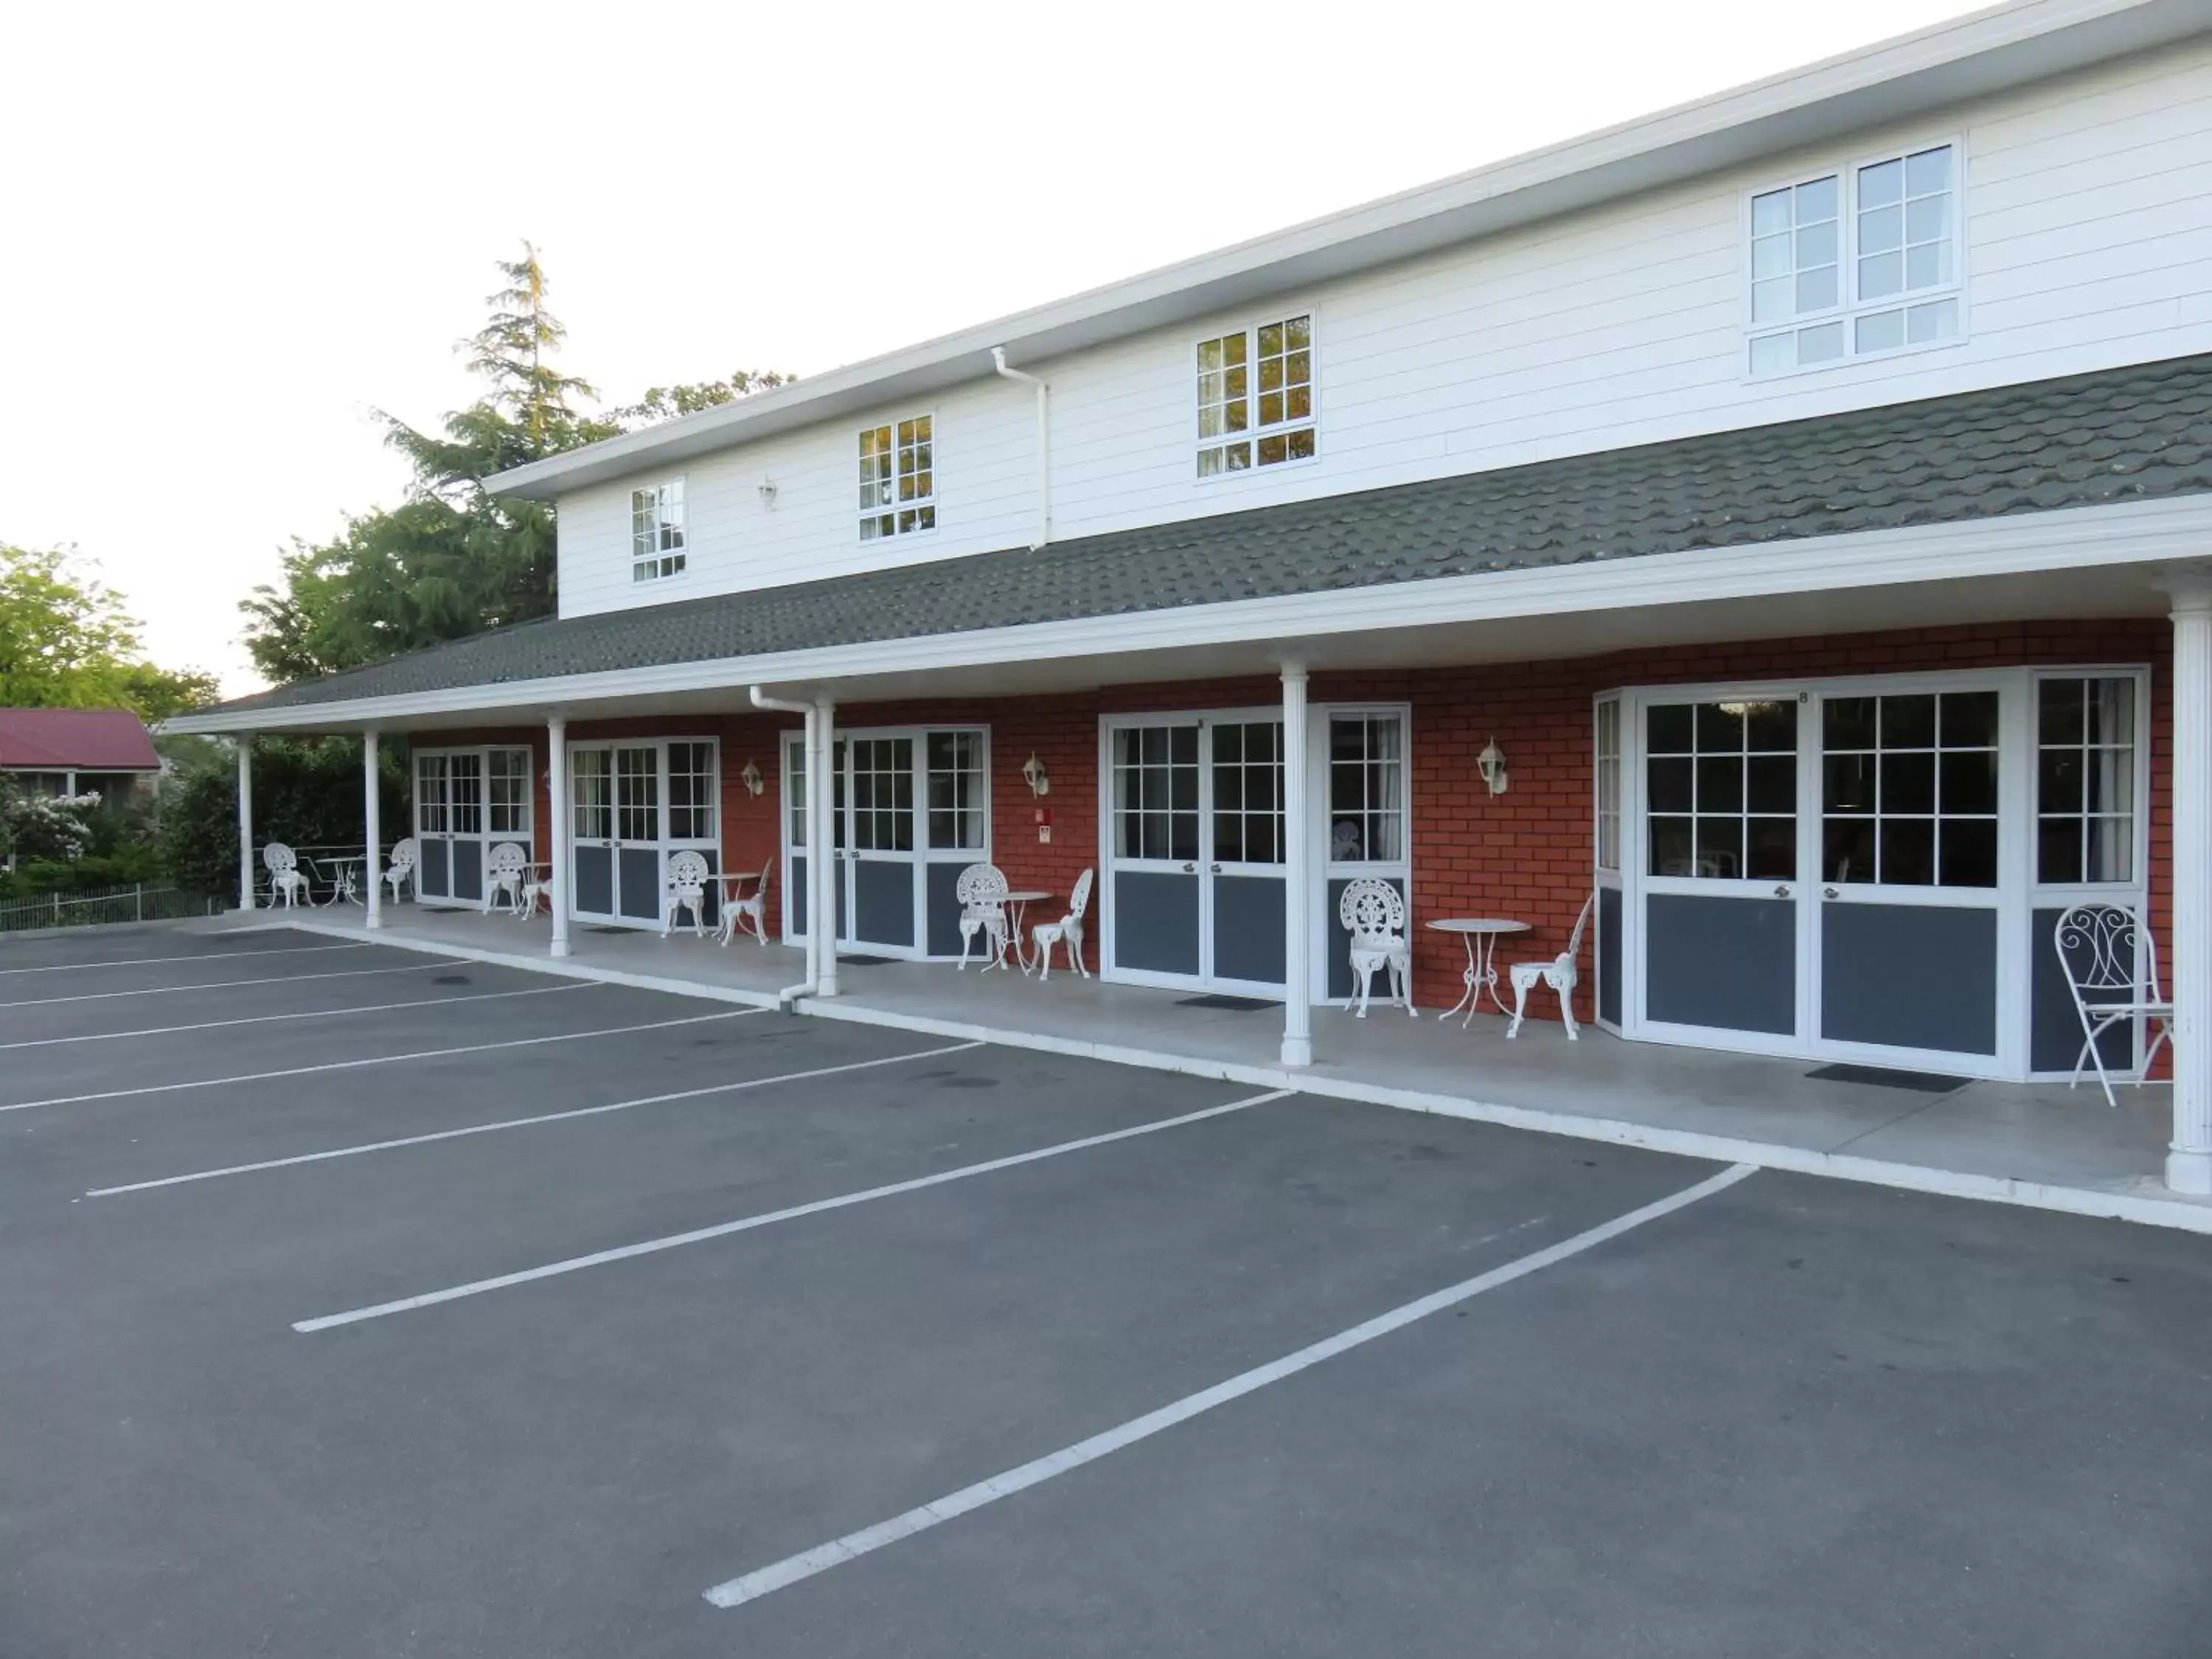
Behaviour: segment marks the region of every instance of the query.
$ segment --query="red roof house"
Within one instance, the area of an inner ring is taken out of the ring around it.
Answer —
[[[162,767],[143,722],[134,712],[120,709],[40,708],[0,708],[0,774],[13,775],[57,793],[77,793],[92,788],[106,794],[115,785],[137,782],[131,775],[157,774]]]

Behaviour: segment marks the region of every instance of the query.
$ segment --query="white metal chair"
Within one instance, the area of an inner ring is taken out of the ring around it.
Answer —
[[[1408,988],[1411,951],[1406,931],[1408,913],[1406,900],[1393,884],[1370,876],[1348,882],[1339,902],[1340,922],[1350,933],[1349,956],[1352,970],[1361,978],[1357,1017],[1366,1018],[1374,973],[1388,969],[1392,1000],[1413,1015]]]
[[[671,854],[666,864],[662,936],[666,937],[673,932],[678,913],[687,909],[690,912],[695,936],[704,937],[703,918],[707,888],[710,874],[705,856],[695,849],[684,849]]]
[[[519,913],[524,919],[534,917],[542,905],[550,910],[551,899],[549,873],[544,866],[533,861],[526,866],[523,872]]]
[[[959,967],[964,970],[978,934],[984,936],[986,951],[983,972],[994,966],[1006,970],[1009,937],[1005,901],[1011,887],[1007,878],[994,864],[980,863],[963,868],[956,884],[956,896],[963,907],[959,927],[963,940],[963,951]]]
[[[743,924],[750,922],[749,929],[763,949],[767,943],[765,933],[766,898],[776,860],[772,855],[763,866],[750,895],[733,899],[726,893],[723,898],[719,941],[726,947]]]
[[[1339,819],[1333,825],[1329,858],[1332,862],[1357,861],[1362,855],[1362,837],[1359,823],[1350,819]]]
[[[280,898],[287,909],[300,902],[313,903],[307,877],[298,869],[297,855],[289,845],[271,841],[264,846],[263,860],[270,878],[270,908],[275,908]]]
[[[2069,1088],[2077,1085],[2085,1065],[2094,1064],[2110,1106],[2117,1103],[2100,1048],[2101,1036],[2113,1026],[2141,1018],[2158,1026],[2135,1080],[2141,1085],[2159,1049],[2171,1038],[2174,1005],[2162,995],[2154,939],[2130,910],[2110,903],[2087,902],[2072,906],[2059,917],[2054,931],[2054,942],[2085,1036]]]
[[[530,863],[529,854],[520,844],[510,842],[499,843],[492,848],[486,860],[485,887],[482,909],[488,915],[503,901],[507,908],[518,916],[524,915],[523,895]]]
[[[381,879],[391,887],[392,903],[400,902],[401,889],[414,878],[417,853],[417,842],[412,836],[400,839],[392,848],[386,866],[381,874]]]
[[[1565,951],[1551,960],[1512,964],[1509,971],[1515,994],[1515,1009],[1505,1035],[1509,1039],[1516,1036],[1524,1020],[1526,996],[1541,982],[1557,992],[1568,1039],[1578,1041],[1579,1030],[1571,1003],[1579,982],[1578,958],[1585,933],[1597,899],[1594,891],[1582,908]]]
[[[1083,959],[1085,915],[1093,883],[1095,871],[1087,867],[1079,878],[1072,894],[1069,910],[1059,921],[1036,924],[1031,930],[1032,946],[1038,959],[1041,980],[1048,978],[1052,948],[1056,945],[1064,945],[1070,961],[1081,977],[1090,977]]]

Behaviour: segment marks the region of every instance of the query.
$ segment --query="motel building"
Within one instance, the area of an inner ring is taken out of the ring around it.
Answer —
[[[2094,1192],[2106,1213],[2212,1194],[2212,18],[2181,0],[2027,0],[503,474],[494,490],[557,507],[559,615],[176,720],[183,732],[355,734],[410,757],[411,820],[366,826],[378,862],[412,838],[412,883],[286,919],[786,1001],[800,1011],[1054,1042],[1669,1146],[1718,1146],[1843,1174],[1917,1165],[1940,1189]],[[962,971],[960,873],[986,861],[1054,921],[1092,871],[1079,975]],[[2057,924],[2082,902],[2125,914],[2122,1000],[2171,1000],[2175,1034],[2138,1088],[2158,1021],[2122,1018],[2076,1088],[2085,1032]],[[765,943],[663,937],[670,860],[691,851],[719,874],[766,874]],[[1363,1019],[1339,903],[1365,877],[1403,896],[1415,1018],[1388,1003],[1385,973]],[[541,866],[547,914],[484,914],[491,850],[512,842]],[[1547,985],[1508,1040],[1509,968],[1572,953],[1572,1042]],[[241,890],[267,901],[245,765]],[[1461,1004],[1478,950],[1500,975],[1470,1024]],[[1883,1125],[1927,1103],[1920,1142]]]

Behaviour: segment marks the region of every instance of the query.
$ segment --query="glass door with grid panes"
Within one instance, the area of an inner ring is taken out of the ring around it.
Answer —
[[[532,751],[526,746],[487,748],[417,749],[415,752],[414,831],[417,843],[416,892],[421,902],[478,904],[484,899],[483,875],[489,848],[511,840],[528,849],[532,847]]]
[[[1260,710],[1200,715],[1110,719],[1103,732],[1108,796],[1103,854],[1108,876],[1103,908],[1103,963],[1109,977],[1132,981],[1279,996],[1285,981],[1286,892],[1284,861],[1281,721]]]
[[[1407,711],[1402,707],[1370,708],[1324,706],[1313,711],[1309,741],[1309,846],[1317,877],[1311,897],[1310,957],[1316,967],[1311,995],[1327,1002],[1346,1003],[1358,989],[1349,960],[1349,934],[1337,915],[1345,890],[1352,880],[1370,877],[1387,881],[1411,902],[1410,836],[1407,808]]]
[[[697,850],[713,872],[720,868],[718,744],[711,738],[570,745],[571,913],[580,919],[635,926],[659,926],[662,922],[667,858],[678,850]],[[714,921],[714,884],[708,884],[708,924]]]

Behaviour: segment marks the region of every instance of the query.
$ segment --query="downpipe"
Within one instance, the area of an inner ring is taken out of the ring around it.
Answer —
[[[995,374],[1007,380],[1033,386],[1036,392],[1037,528],[1030,550],[1040,550],[1051,542],[1051,503],[1049,464],[1049,384],[1040,377],[1008,367],[1005,346],[991,348]]]

